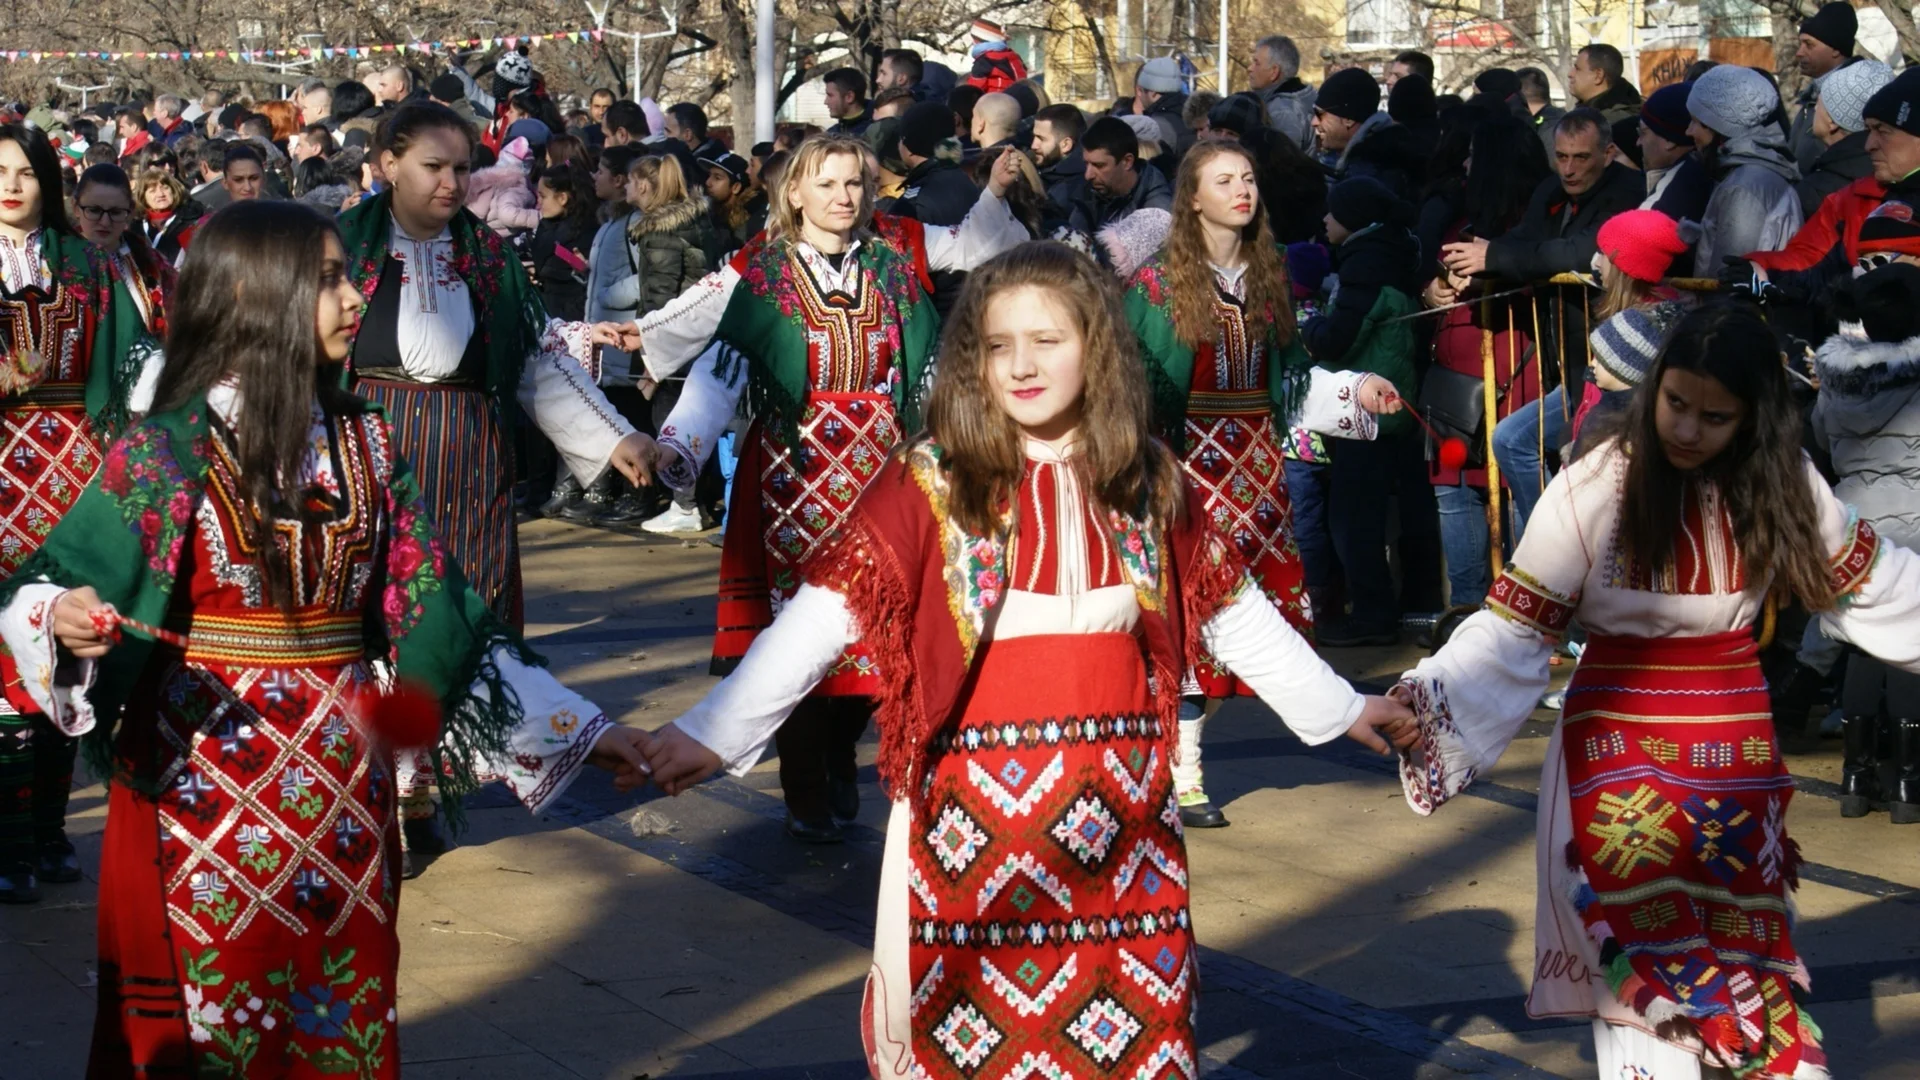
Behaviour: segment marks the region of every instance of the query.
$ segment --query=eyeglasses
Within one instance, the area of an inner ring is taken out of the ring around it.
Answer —
[[[117,223],[123,222],[129,219],[132,211],[124,208],[111,208],[95,206],[78,205],[77,209],[88,219],[95,222],[106,221]]]
[[[1857,264],[1862,272],[1869,272],[1891,264],[1899,258],[1899,253],[1886,251],[1862,254],[1857,260]]]

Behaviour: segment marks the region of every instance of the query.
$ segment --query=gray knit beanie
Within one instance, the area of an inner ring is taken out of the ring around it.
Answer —
[[[1751,69],[1730,64],[1723,64],[1704,73],[1696,80],[1687,100],[1688,111],[1697,121],[1719,134],[1730,138],[1763,125],[1780,105],[1779,94],[1763,75]]]
[[[1683,312],[1679,303],[1665,301],[1639,305],[1617,313],[1601,323],[1591,336],[1592,354],[1600,366],[1630,387],[1638,386],[1645,378],[1661,348],[1668,332]]]
[[[1825,107],[1835,126],[1847,132],[1865,131],[1865,122],[1862,113],[1867,101],[1880,89],[1893,81],[1893,73],[1887,65],[1871,59],[1860,59],[1829,73],[1820,83],[1819,101]]]

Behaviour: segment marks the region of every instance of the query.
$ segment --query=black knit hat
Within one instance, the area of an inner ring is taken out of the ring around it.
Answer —
[[[910,107],[900,118],[900,139],[908,150],[919,157],[932,157],[942,142],[956,137],[956,121],[953,111],[940,102],[921,102]]]
[[[1521,83],[1517,72],[1503,67],[1494,67],[1481,72],[1475,79],[1473,85],[1476,91],[1489,94],[1504,100],[1521,93]]]
[[[1399,78],[1389,92],[1387,110],[1392,119],[1403,124],[1415,122],[1433,118],[1437,113],[1435,94],[1431,80],[1423,74],[1411,73]]]
[[[1242,92],[1230,96],[1214,105],[1208,112],[1209,128],[1224,129],[1243,136],[1269,127],[1264,110],[1257,96]]]
[[[1852,56],[1858,28],[1858,18],[1852,5],[1841,0],[1835,0],[1824,5],[1813,15],[1802,21],[1799,28],[1799,33],[1825,43],[1843,56]]]
[[[1399,220],[1405,215],[1404,205],[1391,189],[1372,177],[1356,176],[1341,181],[1330,188],[1327,197],[1328,211],[1337,223],[1352,232],[1357,232],[1371,225]]]
[[[1316,98],[1315,107],[1332,115],[1357,122],[1363,121],[1378,111],[1381,95],[1380,86],[1366,70],[1359,68],[1346,68],[1331,74],[1323,83]]]
[[[1863,120],[1879,120],[1911,135],[1920,135],[1920,67],[1909,67],[1893,80],[1870,97],[1862,111]]]
[[[429,85],[429,94],[435,100],[449,104],[455,104],[465,99],[466,95],[463,83],[458,76],[449,71],[434,78]]]
[[[1895,263],[1874,270],[1841,286],[1833,297],[1833,314],[1840,323],[1858,322],[1871,342],[1901,342],[1920,335],[1920,268],[1909,264]]]

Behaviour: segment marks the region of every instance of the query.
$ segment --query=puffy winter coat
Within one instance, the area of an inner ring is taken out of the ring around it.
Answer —
[[[664,306],[714,268],[708,253],[713,244],[705,197],[693,197],[673,202],[636,217],[630,227],[626,246],[629,271],[623,276],[615,276],[602,295],[602,303],[611,308],[632,310],[636,319]]]
[[[1799,199],[1793,188],[1800,176],[1786,155],[1775,125],[1768,124],[1729,138],[1718,155],[1716,185],[1701,221],[1702,235],[1695,254],[1696,276],[1716,276],[1726,257],[1782,248],[1804,222]]]
[[[1256,91],[1265,108],[1272,129],[1289,137],[1303,150],[1310,150],[1313,144],[1312,120],[1318,89],[1295,77]]]
[[[541,222],[536,200],[529,179],[529,170],[524,160],[506,152],[496,165],[476,171],[472,174],[466,207],[497,233],[504,236],[512,232],[536,228]]]
[[[631,322],[639,317],[634,305],[616,306],[607,302],[610,288],[614,283],[622,281],[633,272],[626,237],[638,215],[630,213],[615,217],[600,226],[594,237],[590,248],[586,300],[586,319],[590,322]],[[601,346],[601,384],[605,386],[631,386],[633,382],[631,358],[629,353],[607,346]]]
[[[1888,540],[1910,548],[1920,544],[1920,336],[1900,342],[1877,342],[1836,333],[1817,351],[1816,364],[1821,386],[1810,423],[1817,441],[1829,448],[1836,475],[1835,495],[1854,509]]]

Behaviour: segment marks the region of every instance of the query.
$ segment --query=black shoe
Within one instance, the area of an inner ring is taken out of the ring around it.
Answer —
[[[1179,810],[1182,823],[1185,828],[1205,829],[1227,827],[1230,823],[1221,810],[1209,801],[1190,805],[1182,805]]]
[[[406,843],[405,850],[423,856],[434,856],[444,853],[450,846],[439,825],[439,815],[403,820],[402,827]]]
[[[539,506],[537,512],[540,516],[550,518],[559,517],[563,512],[583,495],[583,490],[578,480],[570,474],[555,486],[551,496]]]
[[[786,829],[789,836],[808,844],[836,844],[844,841],[844,836],[839,826],[830,818],[817,822],[804,821],[789,813],[786,822]]]
[[[42,844],[34,869],[34,876],[41,882],[64,884],[78,882],[84,875],[73,844],[63,837]]]
[[[41,898],[31,866],[21,861],[0,870],[0,903],[11,904],[26,904],[38,902]]]
[[[613,483],[616,472],[609,468],[579,497],[557,513],[556,518],[572,524],[591,525],[597,517],[607,510],[614,499]]]
[[[1897,769],[1889,802],[1890,817],[1894,824],[1920,824],[1920,719],[1905,718],[1894,721],[1894,752]]]
[[[1865,817],[1870,811],[1884,807],[1879,774],[1877,717],[1870,715],[1853,715],[1845,718],[1843,733],[1844,751],[1840,804],[1841,814],[1844,818]]]
[[[639,490],[630,490],[620,494],[591,522],[596,528],[636,528],[655,514],[652,500]]]
[[[1371,624],[1349,616],[1315,628],[1315,639],[1318,645],[1341,648],[1368,646],[1396,645],[1399,639],[1396,627],[1389,624]]]
[[[860,794],[857,782],[853,780],[828,779],[828,801],[833,818],[838,822],[847,823],[855,821],[858,815],[860,803]]]

